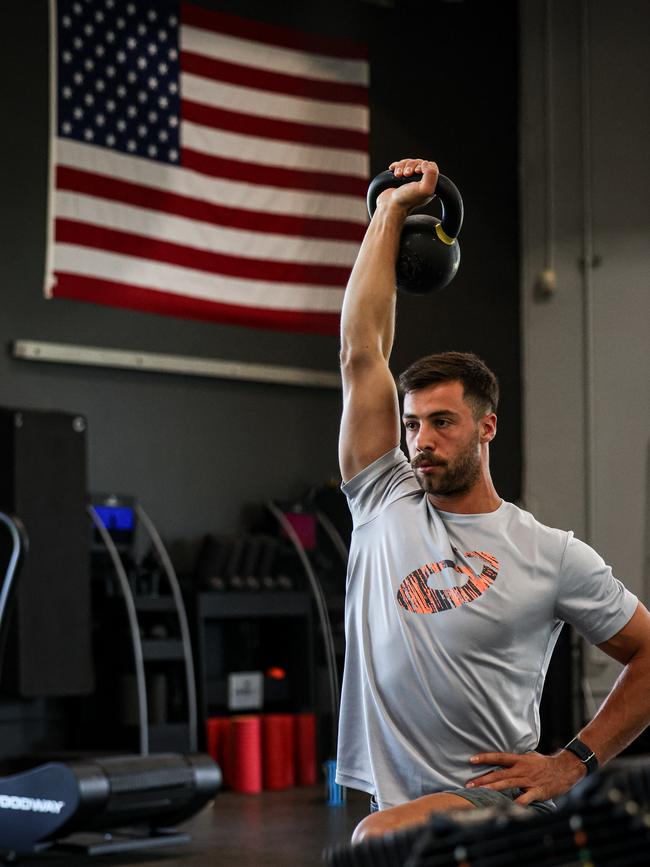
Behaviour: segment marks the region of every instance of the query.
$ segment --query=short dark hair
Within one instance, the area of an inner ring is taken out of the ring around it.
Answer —
[[[416,361],[399,376],[398,382],[402,394],[433,385],[451,381],[460,381],[463,387],[463,397],[472,408],[476,419],[489,412],[496,412],[499,399],[499,384],[496,376],[478,356],[473,353],[451,351],[429,355]]]

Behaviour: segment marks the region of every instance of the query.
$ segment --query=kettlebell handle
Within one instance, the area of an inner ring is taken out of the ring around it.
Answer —
[[[452,244],[460,232],[463,220],[463,202],[459,190],[451,180],[444,175],[439,174],[435,190],[434,196],[439,198],[442,206],[442,217],[440,226]],[[384,190],[401,186],[405,184],[422,180],[422,174],[416,174],[396,178],[391,170],[387,170],[377,175],[370,183],[367,194],[367,205],[370,218],[374,214],[378,197]]]

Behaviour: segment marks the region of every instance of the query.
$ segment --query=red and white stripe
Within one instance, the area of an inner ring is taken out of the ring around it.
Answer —
[[[336,332],[344,288],[366,225],[365,196],[368,173],[368,64],[362,48],[337,40],[305,34],[183,4],[181,28],[181,166],[171,166],[63,138],[56,139],[52,217],[54,221],[48,294],[196,318],[283,329],[331,333]]]

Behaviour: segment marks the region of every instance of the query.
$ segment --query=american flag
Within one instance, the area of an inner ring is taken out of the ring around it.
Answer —
[[[367,222],[364,200],[368,177],[368,61],[365,47],[342,39],[319,36],[167,0],[51,0],[54,53],[51,166],[53,170],[45,294],[184,317],[287,330],[336,333],[344,288]]]

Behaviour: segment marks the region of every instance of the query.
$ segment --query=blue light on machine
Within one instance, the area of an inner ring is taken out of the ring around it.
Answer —
[[[135,516],[133,507],[123,506],[115,506],[95,505],[94,508],[102,522],[109,532],[131,530],[135,528]]]

